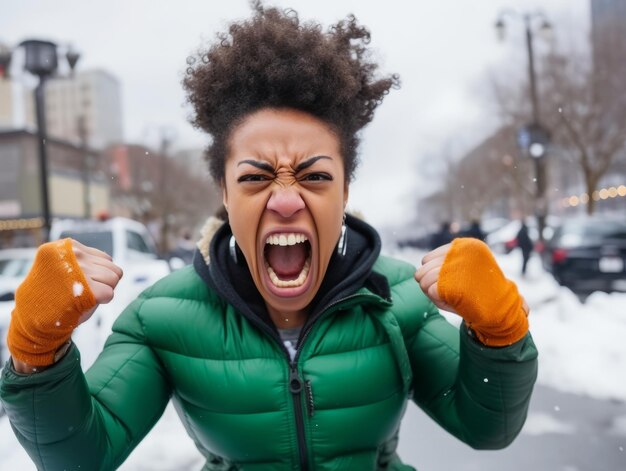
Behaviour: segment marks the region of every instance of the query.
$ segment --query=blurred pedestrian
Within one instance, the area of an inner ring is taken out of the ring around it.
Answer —
[[[476,219],[473,219],[469,227],[463,234],[464,237],[471,237],[483,241],[485,240],[485,234],[481,228],[480,221]]]
[[[439,231],[433,234],[431,238],[430,244],[430,248],[434,249],[443,245],[450,243],[454,238],[451,232],[451,225],[449,221],[444,221],[441,225]]]
[[[521,226],[516,237],[517,245],[520,249],[522,253],[523,260],[522,265],[522,274],[524,277],[526,273],[527,265],[528,261],[533,250],[533,242],[530,237],[526,223],[522,219]]]

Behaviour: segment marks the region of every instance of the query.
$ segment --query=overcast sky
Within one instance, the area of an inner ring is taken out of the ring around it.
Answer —
[[[511,22],[511,34],[504,43],[497,42],[493,26],[498,13],[506,9],[525,11],[543,10],[552,21],[560,40],[574,44],[583,43],[588,34],[590,0],[439,0],[435,1],[365,0],[276,0],[265,4],[295,8],[303,19],[316,19],[326,26],[352,13],[371,30],[374,48],[383,72],[397,72],[401,76],[402,88],[391,92],[364,133],[361,151],[362,164],[352,185],[349,206],[363,212],[369,221],[377,225],[397,223],[414,219],[415,196],[433,186],[420,172],[419,159],[445,149],[460,151],[480,141],[498,124],[488,103],[487,72],[508,69],[510,74],[526,74],[522,22]],[[77,69],[103,68],[114,74],[122,85],[125,140],[155,145],[158,129],[165,127],[175,130],[177,148],[204,147],[208,139],[188,125],[181,82],[186,57],[199,46],[214,39],[216,32],[224,30],[229,21],[250,15],[247,0],[188,0],[168,1],[146,0],[0,0],[0,43],[14,45],[27,38],[49,39],[62,45],[70,43],[83,54]]]

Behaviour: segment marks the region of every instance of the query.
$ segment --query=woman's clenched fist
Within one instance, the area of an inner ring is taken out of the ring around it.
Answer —
[[[15,363],[20,363],[35,367],[47,366],[54,362],[56,350],[68,341],[74,329],[92,315],[98,304],[109,303],[113,297],[113,292],[122,276],[122,270],[112,262],[111,257],[104,252],[91,248],[71,239],[66,239],[44,244],[38,249],[32,268],[16,292],[16,303],[12,316],[7,339],[8,346]]]

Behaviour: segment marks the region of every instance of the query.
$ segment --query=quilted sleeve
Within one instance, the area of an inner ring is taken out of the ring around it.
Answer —
[[[31,375],[22,375],[14,371],[9,361],[3,370],[0,382],[0,396],[16,436],[38,468],[42,470],[110,470],[118,467],[159,419],[169,399],[171,392],[163,367],[144,337],[140,316],[144,298],[139,298],[124,311],[114,326],[114,332],[109,338],[102,353],[86,374],[82,373],[78,349],[74,345],[61,361],[43,372]]]
[[[433,305],[427,319],[407,345],[413,373],[414,402],[449,432],[475,449],[498,449],[508,446],[519,433],[525,421],[531,396],[537,373],[537,351],[530,334],[510,346],[499,348],[487,347],[474,340],[463,323],[460,331],[445,320]]]

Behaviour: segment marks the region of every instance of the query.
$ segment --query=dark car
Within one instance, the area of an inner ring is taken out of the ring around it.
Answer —
[[[568,287],[577,293],[586,294],[596,291],[626,291],[626,221],[596,217],[568,220],[556,229],[553,237],[547,244],[543,256],[543,263],[545,268],[552,273],[555,278],[560,284]]]

